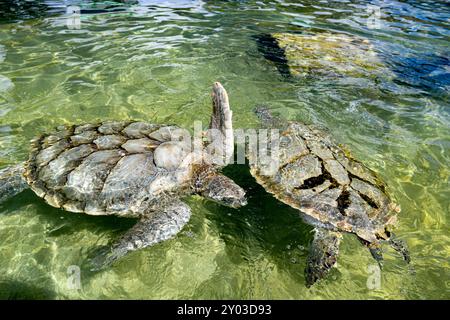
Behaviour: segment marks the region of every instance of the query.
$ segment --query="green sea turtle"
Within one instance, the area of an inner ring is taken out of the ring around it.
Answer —
[[[381,243],[385,241],[402,254],[406,262],[410,261],[408,249],[402,241],[394,237],[392,230],[396,223],[400,207],[391,200],[384,184],[375,173],[356,160],[325,131],[319,128],[301,123],[284,121],[272,115],[267,107],[261,106],[254,110],[267,128],[280,129],[279,136],[272,137],[266,147],[259,144],[259,151],[255,148],[248,148],[248,155],[251,173],[262,186],[279,200],[292,207],[299,210],[305,222],[315,227],[315,235],[312,242],[305,272],[308,287],[324,277],[336,262],[342,233],[354,233],[363,244],[368,247],[372,255],[381,265],[382,259]]]
[[[304,33],[300,34],[288,33],[275,33],[256,36],[259,50],[263,52],[264,56],[268,59],[274,62],[281,74],[288,77],[292,76],[297,77],[327,77],[362,78],[366,79],[384,77],[388,76],[392,78],[392,74],[377,54],[372,43],[367,39],[358,36],[341,33],[320,32],[318,33]]]
[[[213,107],[209,131],[193,142],[188,131],[177,126],[125,121],[77,125],[64,125],[57,128],[55,132],[43,135],[32,141],[29,160],[25,163],[5,168],[0,171],[0,202],[29,187],[40,197],[52,206],[73,212],[80,212],[92,215],[112,215],[139,218],[138,223],[111,245],[98,251],[98,255],[91,262],[92,269],[101,269],[131,251],[150,246],[175,236],[189,220],[192,210],[179,198],[196,194],[228,206],[236,208],[246,204],[245,191],[227,177],[219,173],[219,169],[228,162],[227,158],[233,148],[232,115],[226,91],[219,82],[215,82],[212,93]],[[200,148],[191,148],[195,141],[200,142]]]

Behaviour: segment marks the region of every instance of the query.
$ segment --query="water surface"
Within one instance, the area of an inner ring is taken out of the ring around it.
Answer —
[[[90,248],[106,243],[129,228],[133,220],[68,213],[49,206],[28,190],[0,206],[0,298],[112,298],[355,299],[450,299],[449,176],[450,123],[449,106],[449,25],[450,9],[446,1],[222,1],[145,1],[116,2],[80,1],[34,1],[32,5],[19,5],[9,0],[0,5],[0,167],[27,159],[30,138],[61,123],[76,123],[110,119],[135,119],[190,127],[196,119],[208,123],[210,111],[210,89],[213,81],[220,80],[229,92],[236,128],[258,127],[258,122],[251,109],[263,103],[289,119],[313,123],[328,128],[340,143],[347,144],[354,154],[384,178],[392,195],[402,207],[397,235],[408,243],[411,251],[413,272],[391,248],[386,248],[380,288],[371,289],[367,284],[374,263],[368,251],[351,234],[344,237],[338,264],[327,279],[309,289],[305,287],[304,270],[312,228],[301,221],[296,211],[276,201],[253,181],[245,165],[228,166],[224,171],[249,191],[249,205],[239,210],[228,209],[196,197],[186,199],[194,212],[191,221],[175,239],[129,255],[106,272],[94,276],[81,272],[81,288],[77,291],[68,287],[67,267],[81,264]],[[327,31],[367,38],[390,73],[385,77],[370,79],[339,77],[288,78],[279,72],[276,64],[265,58],[256,41],[258,36],[275,32],[310,33]],[[374,29],[367,25],[368,3],[381,7],[381,25]],[[80,29],[64,13],[70,4],[81,8]]]

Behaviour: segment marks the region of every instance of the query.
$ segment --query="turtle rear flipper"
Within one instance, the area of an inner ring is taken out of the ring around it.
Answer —
[[[404,241],[397,238],[396,237],[393,233],[390,233],[390,237],[388,241],[388,242],[397,252],[401,253],[404,259],[407,263],[410,263],[411,261],[409,250],[405,242]]]
[[[394,233],[390,233],[390,236],[388,240],[381,242],[386,242],[391,245],[391,247],[402,255],[404,260],[409,264],[411,260],[410,258],[410,254],[407,246],[405,242],[395,237]],[[366,246],[369,250],[372,256],[378,263],[382,270],[383,264],[383,253],[380,241],[370,243],[360,238],[359,239],[362,244]]]
[[[315,228],[315,235],[310,247],[309,254],[305,271],[306,279],[306,285],[309,287],[319,280],[325,277],[329,271],[336,263],[339,250],[339,245],[342,238],[342,233],[320,228]]]
[[[372,256],[377,262],[381,270],[383,267],[383,259],[384,261],[383,254],[383,253],[380,241],[369,242],[363,239],[358,237],[358,240],[366,247],[367,247],[370,252]]]
[[[20,164],[4,168],[0,170],[0,203],[1,203],[14,196],[19,193],[28,188],[28,185],[26,181],[23,176],[24,170],[24,164],[22,163]]]
[[[117,260],[123,257],[129,252],[148,247],[171,238],[177,234],[189,220],[191,215],[190,207],[181,201],[173,200],[171,204],[161,208],[161,211],[157,212],[149,217],[144,217],[122,236],[110,246],[100,247],[93,252],[88,260],[86,267],[91,271],[100,271],[110,266]]]

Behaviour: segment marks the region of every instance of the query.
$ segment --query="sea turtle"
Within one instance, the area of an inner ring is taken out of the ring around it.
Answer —
[[[256,36],[258,48],[268,60],[272,61],[276,66],[281,74],[286,77],[325,77],[336,78],[334,77],[375,79],[388,76],[392,77],[391,73],[376,52],[373,45],[368,39],[358,36],[341,33],[320,32],[318,33],[303,33],[299,34],[289,33],[280,33],[264,34]]]
[[[198,140],[192,141],[188,131],[177,126],[127,121],[109,121],[95,124],[67,125],[59,126],[54,132],[40,136],[31,142],[32,150],[26,163],[5,168],[0,171],[0,202],[29,187],[40,197],[52,206],[73,212],[80,212],[92,215],[112,215],[141,219],[132,228],[110,246],[100,250],[88,265],[95,270],[104,268],[131,251],[150,246],[175,236],[189,220],[192,210],[179,198],[193,194],[198,194],[206,198],[231,207],[236,208],[246,204],[245,191],[230,179],[219,173],[219,169],[228,162],[227,157],[234,147],[232,129],[232,112],[229,105],[227,93],[220,83],[215,82],[212,91],[213,111],[208,132],[201,132]],[[200,148],[191,148],[195,141],[200,142]]]
[[[308,287],[325,276],[336,262],[341,239],[344,232],[355,234],[369,249],[372,255],[379,263],[381,268],[382,259],[381,242],[386,241],[395,249],[401,253],[406,261],[410,261],[409,252],[402,240],[396,239],[391,231],[397,221],[397,214],[401,208],[391,200],[384,184],[375,173],[353,158],[345,148],[337,144],[327,131],[314,126],[292,121],[284,121],[272,115],[267,107],[260,106],[254,109],[266,128],[276,128],[279,135],[272,136],[265,148],[260,142],[259,149],[248,147],[248,155],[251,174],[267,191],[286,204],[298,210],[306,223],[315,227],[315,234],[311,246],[305,272]]]

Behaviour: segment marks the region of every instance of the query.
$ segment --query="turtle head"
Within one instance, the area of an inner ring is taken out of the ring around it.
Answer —
[[[234,208],[238,208],[247,204],[247,200],[245,196],[245,191],[231,179],[221,174],[217,173],[207,177],[201,184],[203,186],[198,189],[198,193],[204,197],[208,199],[223,205]]]

